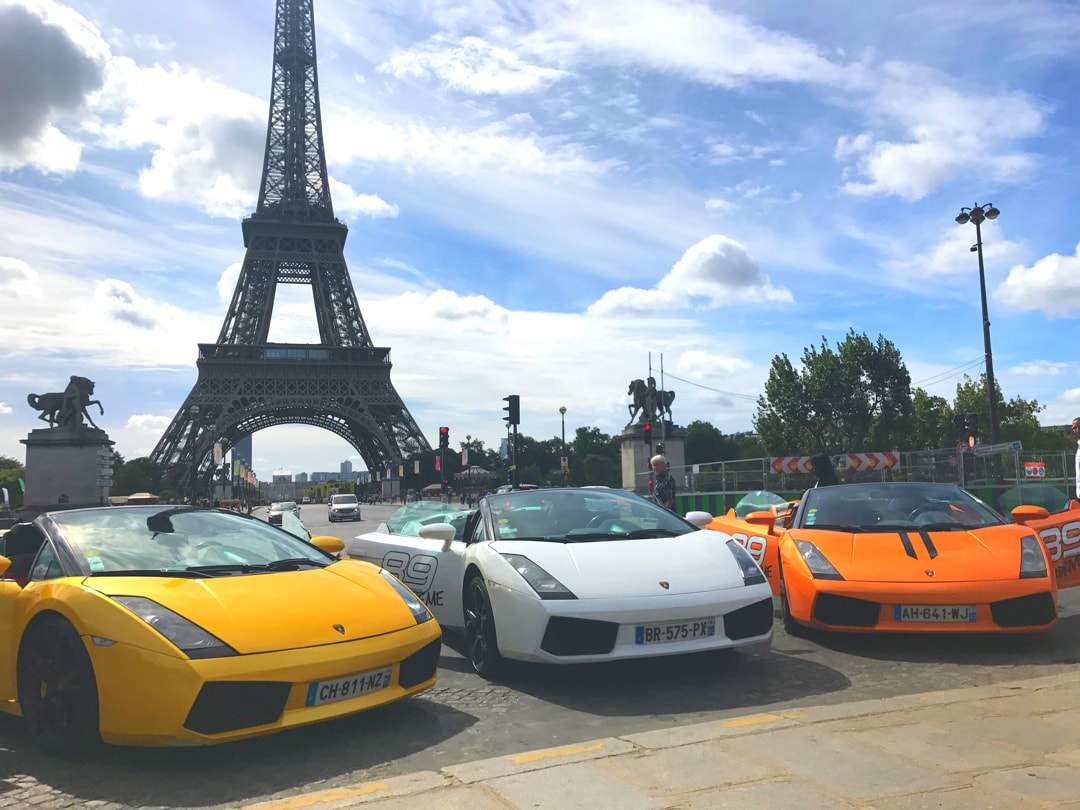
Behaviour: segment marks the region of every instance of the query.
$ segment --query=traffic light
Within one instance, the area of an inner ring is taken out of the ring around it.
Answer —
[[[651,422],[646,422],[643,427],[645,441],[651,449],[652,446],[652,426]]]
[[[502,399],[509,404],[502,409],[508,413],[502,418],[510,425],[520,425],[520,399],[519,395],[510,395]]]
[[[447,449],[449,446],[449,428],[444,426],[439,428],[439,445],[440,449]]]
[[[953,422],[954,429],[961,437],[965,441],[970,445],[974,445],[976,440],[980,435],[978,413],[958,413],[954,415]]]

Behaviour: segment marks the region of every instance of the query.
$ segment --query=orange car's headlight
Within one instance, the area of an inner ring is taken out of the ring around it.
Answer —
[[[796,542],[796,546],[815,579],[843,580],[842,576],[813,543],[801,540]]]
[[[1021,537],[1021,561],[1019,575],[1020,579],[1031,578],[1040,578],[1048,576],[1048,572],[1042,545],[1039,539],[1033,535]]]

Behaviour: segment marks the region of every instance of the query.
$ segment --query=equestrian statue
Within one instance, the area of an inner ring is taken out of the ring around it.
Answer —
[[[90,398],[95,389],[95,383],[84,377],[72,375],[69,383],[63,392],[52,392],[39,395],[30,393],[27,398],[28,403],[32,408],[41,411],[38,418],[48,423],[50,427],[84,427],[84,418],[94,429],[98,428],[87,411],[88,406],[97,405],[101,416],[104,412],[102,404],[98,401]]]
[[[633,401],[628,407],[631,423],[637,415],[639,424],[651,422],[657,418],[664,418],[665,412],[667,421],[673,420],[671,406],[675,396],[675,391],[657,390],[655,378],[649,377],[647,381],[640,379],[632,380],[629,385],[628,395],[633,397]]]

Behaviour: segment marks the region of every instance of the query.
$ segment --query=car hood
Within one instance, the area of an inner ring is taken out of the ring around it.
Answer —
[[[580,599],[597,598],[631,598],[696,593],[743,586],[743,577],[734,557],[726,546],[726,537],[718,532],[701,530],[676,537],[611,541],[594,541],[571,543],[536,541],[496,541],[491,549],[502,554],[519,554],[535,562],[557,579]]]
[[[242,654],[261,653],[322,645],[373,637],[412,627],[417,624],[411,612],[394,589],[378,575],[378,569],[360,561],[342,560],[326,568],[193,579],[162,577],[110,577],[100,575],[85,579],[85,585],[109,596],[139,596],[151,599],[201,627]],[[334,630],[334,624],[344,628],[344,634]]]
[[[1001,525],[962,531],[917,531],[878,533],[855,533],[802,529],[790,531],[791,539],[812,541],[847,581],[927,583],[932,575],[935,582],[946,581],[962,582],[1018,579],[1020,563],[1020,537],[1033,533],[1012,525]]]

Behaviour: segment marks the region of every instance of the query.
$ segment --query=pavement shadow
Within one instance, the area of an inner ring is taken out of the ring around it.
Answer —
[[[998,666],[1022,664],[1028,666],[1080,663],[1080,615],[1062,617],[1052,630],[1044,633],[1024,634],[901,633],[832,633],[812,630],[804,641],[838,653],[880,660],[915,663]]]
[[[145,748],[106,746],[79,760],[59,760],[40,753],[24,735],[21,718],[0,716],[0,803],[34,781],[40,786],[33,790],[34,803],[40,803],[43,792],[67,794],[80,806],[94,801],[127,807],[161,806],[198,807],[234,804],[258,799],[276,793],[355,781],[355,772],[375,769],[444,742],[476,723],[475,716],[419,699],[409,699],[351,716],[250,740],[214,746],[179,748]]]
[[[536,664],[509,661],[507,673],[498,683],[524,694],[561,707],[590,714],[611,717],[697,714],[759,706],[848,690],[851,680],[830,666],[774,650],[766,652],[741,652],[729,650],[587,664]],[[442,655],[439,667],[451,666],[455,671],[472,672],[467,659]],[[464,638],[446,632],[443,644],[464,656]]]

